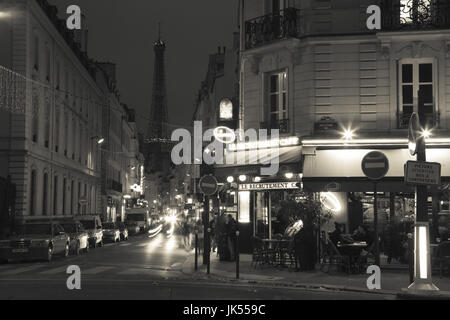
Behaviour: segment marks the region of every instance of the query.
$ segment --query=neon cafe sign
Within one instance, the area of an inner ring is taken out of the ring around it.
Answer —
[[[281,147],[296,146],[300,144],[300,138],[295,136],[293,137],[286,137],[275,139],[265,140],[246,142],[239,142],[234,144],[230,144],[227,148],[231,151],[249,150],[256,149],[267,149]]]

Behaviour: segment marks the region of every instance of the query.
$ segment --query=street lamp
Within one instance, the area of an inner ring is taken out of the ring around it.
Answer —
[[[343,138],[346,140],[350,140],[352,139],[354,135],[354,131],[353,131],[349,129],[345,129],[343,133]]]
[[[239,181],[244,182],[247,180],[247,176],[245,175],[240,175],[239,177]]]
[[[97,140],[97,143],[100,145],[104,143],[105,139],[101,137],[95,136],[91,137],[92,140]]]

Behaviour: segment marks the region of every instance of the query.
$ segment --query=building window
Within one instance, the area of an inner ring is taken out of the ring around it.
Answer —
[[[64,112],[64,149],[64,154],[67,158],[68,153],[68,149],[69,133],[69,117],[67,112]]]
[[[287,70],[270,74],[267,77],[266,89],[265,118],[265,129],[279,129],[281,133],[286,133],[289,131],[288,116],[288,83]]]
[[[73,215],[74,199],[74,180],[71,180],[71,186],[70,193],[71,191],[70,198],[70,214]]]
[[[55,176],[54,179],[54,186],[53,203],[53,209],[54,215],[58,215],[58,186],[59,188],[58,181],[58,176]]]
[[[63,179],[62,196],[63,196],[62,201],[62,214],[65,215],[66,213],[66,195],[67,189],[66,191],[67,185],[67,179],[65,178]]]
[[[46,58],[45,56],[46,62],[46,80],[50,82],[51,76],[50,78],[51,72],[51,52],[49,47],[47,45],[46,47]]]
[[[43,215],[47,215],[48,211],[48,173],[44,173],[43,178],[43,190],[42,209],[42,213]]]
[[[399,128],[407,128],[412,113],[416,111],[424,114],[426,118],[426,122],[432,127],[437,125],[437,115],[435,103],[435,76],[436,74],[433,59],[405,59],[400,63],[399,68],[399,123]],[[418,109],[421,102],[423,110]]]
[[[30,201],[29,212],[30,216],[34,216],[35,214],[35,208],[36,190],[36,170],[33,169],[31,172],[30,181]]]
[[[39,37],[36,35],[34,35],[34,68],[36,71],[39,70]]]
[[[39,132],[39,98],[36,94],[33,98],[32,107],[32,128],[31,133],[32,137],[32,141],[37,143],[38,142]]]
[[[77,211],[79,215],[81,212],[80,200],[81,198],[81,182],[78,182],[78,194],[77,192],[78,197],[77,206]]]
[[[59,138],[60,132],[60,109],[57,105],[55,108],[55,134],[54,138],[55,144],[55,152],[57,153],[59,152],[60,136]]]
[[[56,63],[56,89],[58,89],[59,90],[61,86],[61,68],[60,63],[58,60]]]

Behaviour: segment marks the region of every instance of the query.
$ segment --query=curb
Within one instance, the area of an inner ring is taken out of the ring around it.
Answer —
[[[405,290],[400,291],[402,292],[397,293],[397,298],[400,300],[428,300],[449,301],[450,299],[450,292],[448,291],[434,291],[426,292],[428,291],[420,292],[409,292]]]
[[[259,285],[275,287],[282,287],[295,288],[307,290],[318,290],[339,291],[361,293],[383,295],[398,295],[398,292],[393,290],[372,290],[355,287],[351,287],[335,285],[319,284],[307,284],[296,282],[286,282],[266,280],[259,280],[237,279],[231,277],[227,277],[219,274],[209,274],[211,275],[197,273],[192,266],[193,262],[192,255],[190,255],[183,264],[181,272],[185,275],[189,275],[191,276],[196,275],[203,279],[207,278],[230,283]],[[197,272],[203,269],[203,265],[199,265],[199,269]],[[221,271],[216,269],[216,271]]]

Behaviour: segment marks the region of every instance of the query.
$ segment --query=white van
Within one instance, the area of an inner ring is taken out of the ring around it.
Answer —
[[[151,224],[150,214],[148,208],[130,208],[125,211],[126,215],[125,220],[126,223],[136,223],[139,227],[141,232],[148,230]]]

